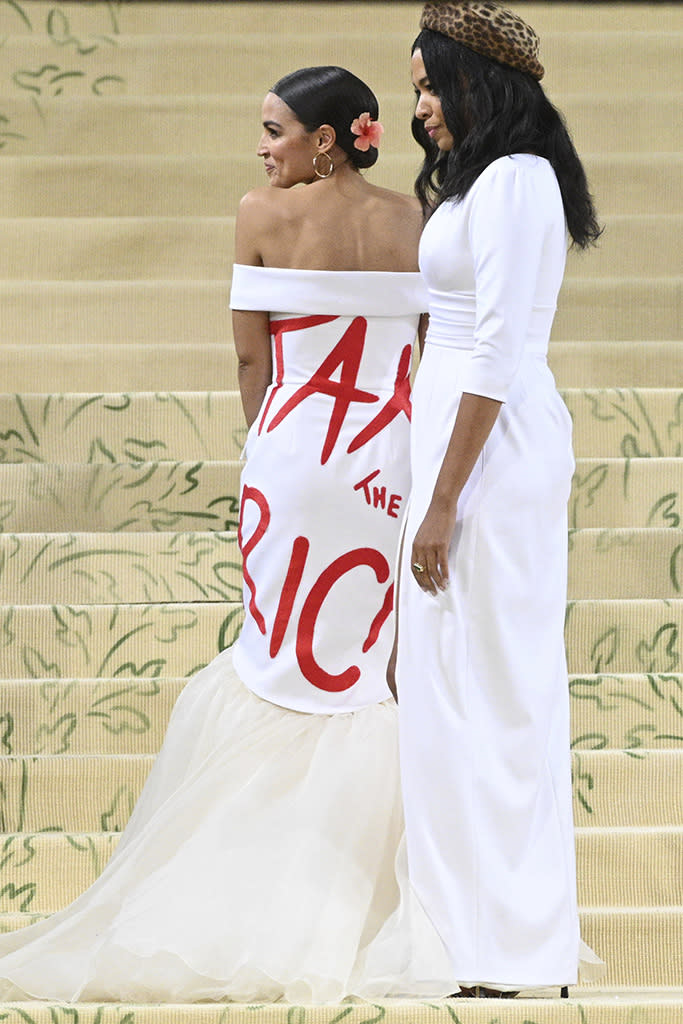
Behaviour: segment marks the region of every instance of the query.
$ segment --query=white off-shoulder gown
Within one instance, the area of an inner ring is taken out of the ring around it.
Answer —
[[[240,535],[245,569],[245,622],[240,639],[188,682],[173,711],[165,742],[113,857],[96,883],[67,908],[43,922],[0,938],[0,998],[151,1001],[240,1000],[335,1001],[350,995],[445,994],[455,986],[441,938],[412,895],[407,879],[399,779],[396,707],[385,685],[385,666],[393,635],[393,580],[397,534],[409,488],[409,366],[417,319],[426,299],[418,274],[334,273],[235,267],[232,306],[271,312],[274,380],[249,435],[242,484]]]

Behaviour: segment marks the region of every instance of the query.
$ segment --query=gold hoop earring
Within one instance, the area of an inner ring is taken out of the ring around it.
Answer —
[[[334,164],[332,159],[327,152],[320,152],[322,153],[317,153],[313,159],[313,168],[317,177],[321,179],[325,179],[331,176],[334,170]],[[327,159],[329,164],[327,170],[323,172],[319,169],[318,162],[322,156]]]

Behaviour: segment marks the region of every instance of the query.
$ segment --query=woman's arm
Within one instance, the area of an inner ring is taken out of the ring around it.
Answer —
[[[536,174],[529,174],[524,162],[507,159],[494,162],[472,188],[468,229],[475,277],[476,306],[475,343],[469,363],[459,376],[459,385],[463,392],[452,433],[427,513],[413,541],[412,562],[424,567],[424,572],[412,571],[421,588],[433,594],[448,584],[448,550],[455,527],[458,499],[484,446],[517,372],[525,345],[548,223],[552,220],[553,203],[561,203],[556,187],[542,177],[541,181],[551,194],[540,201]]]
[[[429,324],[429,313],[423,313],[420,317],[417,335],[420,357],[423,353],[425,340]]]
[[[413,540],[411,559],[413,575],[424,591],[434,594],[448,585],[448,552],[455,526],[458,500],[497,418],[502,402],[478,395],[463,393],[453,429],[426,515]],[[424,568],[422,572],[414,568],[415,564]]]
[[[272,380],[272,362],[269,326],[269,313],[261,312],[233,310],[232,317],[234,343],[238,359],[238,381],[243,408],[248,426],[251,427],[261,407],[266,391]]]
[[[234,309],[232,313],[233,338],[238,360],[238,380],[243,407],[248,427],[254,422],[272,378],[272,361],[269,322],[269,312],[250,311]],[[259,240],[267,219],[264,200],[264,190],[256,190],[243,197],[237,212],[235,238],[235,263],[250,266],[262,266],[263,262],[260,251]]]

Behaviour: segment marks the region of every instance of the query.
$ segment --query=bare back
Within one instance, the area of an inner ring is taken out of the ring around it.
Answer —
[[[236,262],[274,267],[319,270],[417,272],[417,250],[422,224],[422,216],[418,202],[411,197],[369,184],[359,173],[353,172],[292,189],[261,188],[248,193],[241,202],[236,241]]]

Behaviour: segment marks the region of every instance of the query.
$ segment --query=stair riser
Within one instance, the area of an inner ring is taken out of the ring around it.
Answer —
[[[72,679],[0,680],[0,739],[4,754],[26,755],[73,754],[155,754],[161,746],[171,711],[186,679],[138,679],[104,677],[98,680]],[[570,679],[572,744],[577,752],[596,749],[660,750],[683,747],[683,674],[617,675],[573,675]]]
[[[37,606],[0,609],[0,678],[50,678],[137,677],[148,680],[160,676],[189,677],[235,639],[243,617],[241,601],[202,604],[93,606]]]
[[[197,344],[231,344],[230,283],[222,281],[113,281],[0,282],[0,301],[3,307],[0,344],[72,344],[82,339],[144,344],[148,340],[163,339],[166,343],[183,344],[190,338]],[[622,340],[677,338],[680,325],[681,283],[677,278],[655,278],[645,281],[635,278],[617,278],[582,280],[567,278],[553,328],[554,341],[581,339]]]
[[[246,439],[247,428],[238,390],[216,392],[144,393],[36,394],[28,395],[0,394],[0,462],[7,463],[102,463],[148,461],[151,457],[164,460],[239,459]]]
[[[0,463],[77,462],[85,463],[146,461],[153,457],[176,461],[198,459],[239,459],[246,436],[246,425],[236,381],[232,391],[157,393],[134,393],[0,394]],[[601,389],[563,389],[561,393],[573,419],[573,443],[576,457],[683,457],[683,391],[676,389]]]
[[[14,832],[56,829],[72,832],[119,831],[124,827],[153,761],[153,756],[139,755],[122,758],[57,756],[34,759],[4,757],[0,759],[2,831]],[[683,827],[683,749],[658,752],[652,751],[633,756],[619,751],[582,752],[573,756],[575,818],[577,826],[662,827]]]
[[[123,343],[111,344],[86,341],[58,346],[47,344],[0,345],[0,371],[6,392],[28,393],[50,380],[50,391],[95,393],[125,391],[148,391],[152,380],[159,390],[183,392],[189,389],[203,391],[237,389],[236,357],[232,345],[196,344],[186,341],[182,345],[146,343],[144,347]],[[631,388],[637,381],[642,387],[668,389],[671,385],[671,368],[680,362],[680,341],[624,342],[575,341],[570,342],[550,341],[549,363],[560,388]],[[36,380],[36,365],[41,367],[40,379]]]
[[[91,604],[169,602],[238,601],[242,595],[241,556],[234,531],[230,533],[162,533],[0,534],[0,604]],[[683,529],[651,529],[647,530],[598,530],[572,531],[569,538],[569,600],[592,599],[675,599],[683,594]]]
[[[36,216],[139,217],[164,216],[233,216],[243,193],[265,182],[262,166],[253,153],[256,144],[253,139],[244,151],[231,147],[231,156],[220,157],[108,156],[105,163],[99,157],[26,157],[4,156],[0,162],[0,217]],[[681,158],[668,154],[583,154],[592,190],[599,199],[600,215],[623,214],[683,213],[683,195],[680,189]],[[419,164],[419,152],[416,147],[407,157],[386,155],[368,174],[368,179],[379,185],[411,193]],[[106,190],[101,186],[106,167]]]
[[[683,875],[683,830],[676,830],[611,834],[598,830],[582,830],[577,836],[577,872],[580,907],[623,907],[635,906],[664,907],[676,903],[680,896],[680,880]],[[116,848],[119,837],[115,834],[52,834],[13,834],[0,843],[0,913],[51,913],[63,908],[95,881]],[[617,889],[614,884],[615,877],[621,881]]]
[[[205,35],[224,31],[228,16],[231,32],[254,32],[254,12],[252,0],[229,0],[229,13],[219,4],[205,3],[198,18],[196,0],[175,0],[172,23],[165,8],[156,2],[131,4],[111,11],[98,5],[85,5],[76,0],[63,0],[60,6],[69,13],[69,27],[81,37],[99,39],[102,34]],[[587,6],[579,2],[565,3],[548,11],[547,3],[523,0],[524,16],[544,38],[547,31],[577,31],[622,32],[627,29],[650,32],[653,27],[652,6],[622,2],[606,8],[599,4]],[[350,4],[334,0],[316,0],[314,15],[302,9],[300,0],[282,0],[274,5],[264,5],[258,12],[258,26],[264,34],[283,33],[306,17],[315,30],[323,24],[330,34],[349,30]],[[44,33],[47,19],[54,7],[54,0],[30,0],[28,22],[9,7],[1,28],[12,35]],[[389,32],[414,33],[423,4],[411,0],[389,4],[382,9],[382,27]],[[660,31],[680,29],[680,18],[676,3],[662,3],[657,6],[656,26]],[[518,9],[520,0],[511,0],[510,7]]]
[[[216,603],[188,604],[0,606],[0,678],[86,678],[121,675],[186,677],[234,640],[243,616],[241,601]],[[640,672],[673,673],[681,670],[680,638],[683,634],[683,600],[671,601],[577,601],[568,606],[565,632],[569,669],[574,674],[603,672],[618,673]]]
[[[637,599],[677,598],[683,595],[683,529],[644,529],[639,531],[621,530],[596,530],[574,531],[570,534],[568,591],[569,599]]]
[[[635,383],[644,388],[669,388],[672,384],[671,367],[679,365],[681,358],[681,341],[621,341],[608,344],[598,341],[576,340],[571,342],[551,341],[549,349],[548,362],[560,387],[589,389],[602,388],[632,388]]]
[[[0,252],[0,280],[172,280],[227,281],[231,275],[234,253],[234,218],[5,218],[0,224],[4,244]],[[570,252],[567,267],[567,279],[592,281],[597,277],[639,276],[645,267],[649,277],[668,276],[672,271],[671,257],[683,230],[683,217],[661,215],[648,217],[624,216],[611,218],[598,248],[590,254]],[[640,238],[640,244],[633,246],[634,236]]]
[[[572,417],[574,426],[573,439],[575,454],[579,457],[681,457],[683,453],[683,391],[676,389],[621,388],[615,387],[584,389],[565,388],[561,392]]]
[[[142,532],[214,530],[234,530],[238,526],[240,462],[160,462],[41,465],[12,464],[0,465],[0,485],[3,496],[0,512],[2,531],[10,533],[47,532]],[[601,528],[679,528],[683,522],[683,459],[578,459],[569,504],[569,524],[572,529]]]
[[[340,34],[320,33],[318,19],[312,11],[308,21],[299,16],[300,32],[278,35],[280,51],[297,53],[295,61],[274,60],[271,46],[264,47],[262,33],[234,34],[227,16],[221,32],[208,37],[174,36],[169,42],[166,37],[117,35],[114,46],[102,46],[86,60],[70,54],[68,70],[83,72],[80,78],[60,82],[62,95],[89,96],[99,87],[100,93],[138,95],[231,93],[237,77],[242,92],[254,97],[265,95],[275,79],[297,67],[337,63],[360,75],[368,75],[369,61],[373,68],[373,86],[379,95],[405,87],[408,96],[409,48],[418,31],[417,20],[410,33],[378,32],[370,44],[366,32],[354,33],[352,25]],[[550,92],[580,92],[598,64],[601,68],[600,89],[623,95],[637,90],[674,91],[682,87],[675,34],[664,32],[641,32],[638,45],[639,58],[626,82],[621,65],[624,49],[632,43],[627,33],[560,33],[549,31],[543,37],[543,61],[548,70],[546,84]],[[31,88],[50,98],[56,94],[48,74],[37,80],[25,70],[48,65],[62,55],[52,41],[35,34],[7,38],[2,57],[13,72],[12,79],[20,95]],[[116,76],[117,81],[99,84],[103,76]]]
[[[282,1005],[207,1004],[141,1006],[128,1004],[96,1006],[81,1003],[71,1006],[29,1003],[6,1005],[8,1024],[62,1024],[62,1014],[78,1013],[77,1024],[255,1024],[368,1024],[451,1024],[549,1024],[682,1024],[683,1007],[678,999],[666,996],[644,1001],[638,993],[619,992],[615,998],[599,1000],[577,988],[574,998],[567,1001],[558,999],[558,989],[548,991],[548,998],[520,998],[483,1004],[478,1000],[468,1000],[463,1008],[461,999],[452,1004],[442,1000],[416,1001],[411,999],[389,1002],[361,1003],[355,1006],[342,1004],[319,1007]]]
[[[3,112],[12,125],[20,127],[24,138],[11,140],[4,150],[14,155],[94,155],[109,151],[115,138],[117,154],[221,156],[235,150],[238,139],[247,154],[255,151],[258,128],[254,121],[255,104],[251,103],[247,120],[243,96],[110,96],[93,99],[82,95],[56,99],[42,96],[40,113],[28,97],[15,93],[3,100]],[[552,91],[549,95],[567,118],[578,152],[650,153],[662,148],[663,140],[670,139],[668,146],[673,152],[681,149],[676,125],[683,120],[680,95],[668,92],[651,95],[590,95]],[[381,156],[402,151],[406,159],[414,162],[419,153],[406,131],[413,105],[409,88],[399,93],[382,92],[379,96],[381,121],[385,127]],[[608,105],[609,117],[603,115]]]

